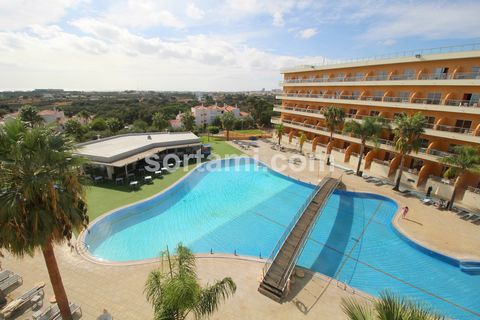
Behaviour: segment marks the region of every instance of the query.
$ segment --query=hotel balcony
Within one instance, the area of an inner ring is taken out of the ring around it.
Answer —
[[[327,128],[317,125],[308,124],[300,122],[272,117],[271,121],[273,124],[277,124],[281,123],[285,126],[294,129],[313,133],[318,135],[329,136],[331,135]],[[415,158],[437,162],[443,157],[449,156],[452,154],[447,152],[433,149],[422,148],[416,153],[409,155]],[[374,148],[376,147],[391,152],[395,152],[393,144],[393,141],[384,139],[378,139],[378,146],[371,142],[367,142],[367,146]],[[360,139],[344,134],[340,131],[336,131],[333,135],[334,138],[352,143],[361,144]]]
[[[480,102],[452,99],[444,100],[440,99],[418,98],[412,98],[414,99],[400,97],[358,96],[344,95],[338,96],[326,94],[294,93],[282,93],[282,95],[277,95],[276,99],[311,102],[318,102],[344,104],[352,105],[385,107],[409,109],[428,111],[436,111],[473,114],[480,114]]]
[[[434,136],[442,138],[452,139],[474,143],[480,143],[480,135],[476,136],[474,130],[465,128],[455,127],[455,126],[426,124],[425,128],[425,135]],[[321,110],[276,105],[274,107],[274,111],[302,116],[324,119],[324,117],[321,113]],[[361,119],[367,115],[350,114],[346,114],[346,120],[362,121]],[[394,118],[384,118],[390,125],[394,126]]]
[[[480,73],[474,72],[464,72],[466,73],[444,74],[430,74],[430,73],[415,75],[401,75],[379,76],[375,75],[369,76],[353,76],[320,78],[286,79],[280,82],[280,86],[287,86],[291,87],[300,86],[383,86],[476,86],[480,85]]]

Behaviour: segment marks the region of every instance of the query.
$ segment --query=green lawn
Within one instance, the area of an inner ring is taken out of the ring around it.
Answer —
[[[224,157],[228,155],[240,155],[244,154],[243,152],[238,149],[227,143],[222,139],[214,137],[210,137],[208,141],[208,136],[202,136],[201,138],[201,142],[203,143],[210,144],[212,147],[212,153],[213,153],[223,158]]]
[[[147,198],[152,196],[160,192],[170,186],[184,176],[196,166],[192,164],[187,166],[187,170],[180,168],[174,172],[163,175],[163,179],[154,179],[153,183],[141,185],[137,191],[132,191],[128,185],[116,185],[112,182],[107,182],[97,185],[91,185],[87,186],[87,193],[88,213],[91,221],[101,215],[116,208]],[[241,151],[221,140],[217,139],[211,137],[209,142],[206,141],[206,137],[202,137],[202,143],[211,143],[213,152],[223,157],[226,155],[239,155],[243,154]]]

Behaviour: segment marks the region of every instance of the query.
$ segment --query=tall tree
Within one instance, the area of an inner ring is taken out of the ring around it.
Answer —
[[[333,142],[333,133],[338,129],[339,129],[344,122],[345,117],[345,113],[344,109],[334,106],[328,106],[330,107],[325,107],[321,109],[321,113],[324,117],[326,126],[330,133],[329,143]],[[327,155],[327,165],[331,164],[330,163],[330,151]]]
[[[260,126],[270,126],[270,120],[273,113],[273,104],[265,100],[265,98],[257,96],[249,96],[246,100],[247,108],[256,124]]]
[[[284,127],[282,123],[278,123],[280,124],[276,124],[275,128],[275,132],[278,138],[278,144],[281,145],[281,140],[284,133]]]
[[[188,111],[184,113],[183,113],[181,117],[181,121],[184,128],[188,131],[192,131],[195,125],[195,118],[192,112]]]
[[[83,162],[81,158],[73,156],[74,144],[63,135],[50,128],[42,126],[29,128],[19,121],[10,121],[0,128],[0,184],[2,188],[0,195],[0,249],[4,249],[17,256],[32,255],[38,247],[42,250],[48,272],[55,296],[63,319],[68,320],[72,319],[66,294],[53,250],[53,244],[61,243],[65,240],[70,240],[73,231],[79,231],[88,225],[88,219],[83,186],[80,182],[80,168]]]
[[[229,138],[229,133],[232,129],[233,130],[236,120],[234,115],[230,112],[225,112],[222,116],[221,118],[222,124],[223,129],[226,130],[227,140],[228,142]]]
[[[65,133],[69,135],[74,138],[77,142],[82,141],[82,140],[87,130],[80,122],[74,119],[70,119],[65,122],[64,128],[65,126]]]
[[[448,208],[450,210],[452,209],[455,198],[459,185],[460,177],[466,172],[480,173],[480,158],[479,149],[475,147],[467,145],[454,147],[454,154],[441,159],[441,162],[445,164],[450,165],[449,169],[445,173],[445,177],[450,178],[455,178],[454,188],[451,197]]]
[[[31,126],[38,124],[42,122],[42,118],[39,116],[36,108],[30,105],[25,105],[20,108],[19,113],[20,120],[25,122],[29,124]]]
[[[166,129],[169,125],[169,123],[167,119],[165,118],[164,114],[160,112],[157,112],[153,114],[152,119],[152,124],[158,131],[162,131]]]
[[[379,117],[365,117],[362,122],[351,120],[345,123],[343,130],[344,133],[351,133],[355,137],[361,140],[360,150],[356,173],[360,177],[360,169],[365,150],[366,144],[369,141],[373,142],[376,146],[378,144],[378,140],[381,134],[383,128],[388,128],[383,118]]]
[[[400,186],[401,178],[404,168],[405,156],[418,151],[421,145],[420,135],[424,132],[424,128],[426,124],[426,119],[419,111],[412,116],[410,116],[403,114],[395,118],[394,122],[395,126],[393,130],[394,134],[394,148],[401,158],[396,179],[396,182],[393,190],[398,191]]]
[[[304,132],[301,132],[299,138],[299,150],[301,154],[302,152],[303,146],[307,139],[307,137]]]
[[[121,120],[117,118],[109,118],[105,120],[105,123],[109,131],[114,135],[123,128],[123,124]]]
[[[375,300],[372,305],[364,303],[360,303],[356,300],[352,298],[343,298],[341,304],[341,308],[350,320],[443,320],[446,318],[427,307],[411,300],[400,297],[387,291],[381,293],[379,299]]]
[[[151,271],[146,282],[144,291],[148,300],[152,305],[154,309],[154,318],[157,320],[185,320],[189,314],[193,313],[195,319],[203,319],[213,314],[218,308],[221,302],[234,294],[236,290],[236,286],[234,282],[231,278],[227,277],[203,288],[200,286],[196,272],[195,257],[189,249],[181,244],[176,247],[176,256],[171,256],[167,249],[165,262],[162,255],[161,268]],[[167,266],[167,270],[163,273],[163,268],[164,262]]]
[[[89,121],[91,116],[90,115],[87,111],[83,109],[82,111],[81,109],[81,111],[77,113],[77,117],[78,117],[83,120],[83,124],[88,124]]]

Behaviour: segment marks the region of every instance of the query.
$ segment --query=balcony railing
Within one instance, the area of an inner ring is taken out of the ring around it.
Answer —
[[[470,128],[459,127],[446,125],[436,125],[432,123],[425,124],[425,128],[434,130],[450,132],[463,134],[470,135],[474,135],[475,131]],[[310,109],[297,107],[276,105],[275,107],[281,109],[288,111],[294,111],[321,115],[321,110],[317,109]],[[350,114],[346,114],[346,119],[355,119],[359,120],[371,115]],[[391,118],[382,117],[385,122],[389,123],[393,123],[395,119]]]
[[[477,188],[470,186],[466,189],[468,189],[468,191],[478,194],[480,194],[480,188]]]
[[[480,79],[480,72],[464,72],[460,73],[429,73],[421,74],[417,80],[417,75],[413,74],[394,74],[390,76],[386,75],[356,76],[349,76],[321,78],[315,78],[313,77],[301,79],[285,79],[280,83],[317,83],[340,82],[347,82],[370,81],[378,81],[419,80],[457,80]]]
[[[303,127],[322,131],[329,132],[329,130],[325,127],[318,125],[307,124],[302,122],[295,121],[286,119],[281,119],[277,117],[272,117],[272,120],[280,121],[284,123]],[[436,156],[440,157],[444,157],[451,156],[451,153],[434,149],[420,148],[417,153]],[[378,139],[378,143],[394,148],[394,143],[392,140],[382,139]],[[338,134],[343,135],[347,137],[342,131],[336,129],[335,133]]]
[[[458,52],[480,50],[480,43],[469,44],[461,45],[440,47],[432,48],[411,50],[399,52],[376,56],[367,57],[345,60],[325,61],[323,65],[331,65],[347,63],[364,62],[372,61],[382,59],[393,59],[405,57],[412,57],[421,58],[422,55],[434,54],[438,54]],[[295,68],[315,68],[315,65],[300,65]]]
[[[280,92],[279,94],[283,96],[292,97],[318,98],[322,99],[341,100],[351,100],[374,101],[378,101],[398,103],[428,104],[433,105],[443,105],[463,107],[480,107],[480,102],[475,100],[462,100],[450,99],[446,100],[444,104],[442,104],[443,100],[440,98],[415,98],[411,99],[403,97],[394,97],[364,96],[360,97],[355,95],[339,95],[339,96],[328,94],[300,93],[286,93]]]

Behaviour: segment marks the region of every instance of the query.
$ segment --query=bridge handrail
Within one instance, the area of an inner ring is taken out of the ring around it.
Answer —
[[[263,276],[264,278],[270,266],[274,260],[280,249],[283,245],[291,231],[298,221],[302,214],[306,209],[312,200],[317,194],[326,182],[331,175],[329,174],[323,178],[321,182],[317,185],[315,189],[302,205],[297,211],[295,215],[277,242],[275,246],[272,250],[269,256],[266,260],[265,264],[263,268]]]

